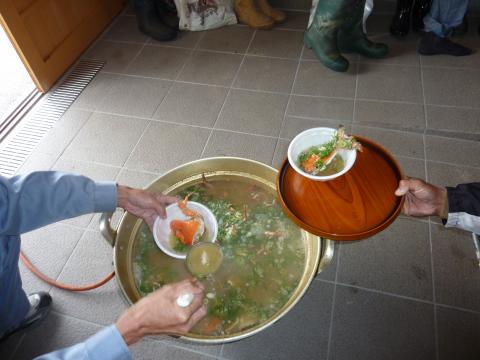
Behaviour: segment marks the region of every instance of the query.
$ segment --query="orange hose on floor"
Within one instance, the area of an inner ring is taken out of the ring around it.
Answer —
[[[46,276],[31,263],[22,251],[20,251],[20,258],[23,264],[34,274],[39,278],[45,282],[57,288],[58,288],[70,291],[86,291],[94,289],[99,287],[103,285],[112,279],[115,275],[114,271],[109,274],[101,280],[95,283],[87,285],[81,286],[77,286],[58,282]]]

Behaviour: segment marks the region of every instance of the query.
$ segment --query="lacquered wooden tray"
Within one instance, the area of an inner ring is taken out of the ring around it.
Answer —
[[[288,216],[299,226],[313,234],[335,240],[357,240],[370,237],[384,229],[393,222],[400,213],[403,203],[403,197],[397,197],[394,193],[399,181],[404,177],[401,169],[395,159],[381,146],[369,140],[359,136],[355,136],[363,146],[363,151],[357,153],[357,158],[352,168],[345,174],[333,180],[324,182],[311,180],[299,174],[291,166],[286,158],[277,177],[277,189],[281,203]]]

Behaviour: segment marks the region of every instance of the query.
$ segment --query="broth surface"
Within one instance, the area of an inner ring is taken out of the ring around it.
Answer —
[[[195,334],[217,336],[234,334],[262,323],[275,315],[291,297],[303,275],[306,252],[300,229],[287,218],[277,201],[274,190],[237,177],[233,178],[217,178],[181,189],[174,194],[183,197],[190,193],[189,199],[203,204],[213,212],[219,225],[216,243],[220,245],[223,256],[222,264],[216,272],[200,279],[205,287],[205,302],[208,308],[208,315],[190,331]],[[133,251],[133,271],[138,292],[143,296],[168,283],[179,281],[191,276],[187,269],[185,260],[175,259],[163,253],[156,245],[148,227],[144,223],[137,235]]]

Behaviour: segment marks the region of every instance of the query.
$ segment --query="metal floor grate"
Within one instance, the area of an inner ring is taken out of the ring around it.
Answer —
[[[104,61],[81,59],[75,67],[66,77],[63,81],[47,98],[25,123],[20,126],[19,131],[12,135],[11,138],[6,140],[6,144],[0,149],[0,174],[6,176],[11,176],[15,174],[39,143],[44,136],[62,116],[104,65]]]

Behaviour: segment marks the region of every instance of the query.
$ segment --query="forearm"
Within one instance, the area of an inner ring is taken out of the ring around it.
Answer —
[[[130,198],[133,189],[127,186],[119,185],[117,187],[117,206],[125,209],[126,208]]]
[[[133,307],[124,312],[116,322],[115,325],[120,334],[123,338],[127,345],[132,345],[142,339],[145,335],[145,331],[142,325],[142,315],[137,308]]]
[[[25,176],[17,176],[10,178],[0,178],[0,201],[3,205],[0,209],[0,234],[7,235],[17,235],[63,219],[93,212],[114,211],[116,204],[116,188],[114,182],[96,182],[83,176],[50,171],[44,172],[35,172]]]
[[[480,234],[480,183],[470,183],[468,184],[461,184],[454,188],[450,187],[447,187],[448,206],[448,217],[445,225],[448,227],[455,227]]]

